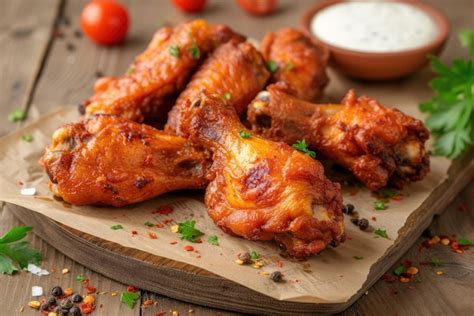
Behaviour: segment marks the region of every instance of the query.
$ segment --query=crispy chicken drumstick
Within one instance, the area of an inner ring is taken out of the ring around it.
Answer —
[[[77,205],[99,205],[122,206],[142,201],[173,190],[198,188],[203,189],[209,182],[204,178],[211,161],[205,151],[195,148],[185,139],[164,133],[149,126],[124,119],[105,115],[99,115],[81,122],[66,125],[54,132],[52,144],[40,161],[54,185],[55,194],[67,202]]]
[[[265,60],[276,63],[278,67],[275,73],[272,74],[271,82],[275,83],[281,81],[286,82],[294,95],[303,100],[314,102],[321,96],[323,90],[328,82],[328,78],[326,74],[326,66],[329,53],[326,48],[316,44],[312,40],[296,29],[288,28],[284,28],[274,32],[269,32],[264,38],[261,45],[261,50]]]
[[[166,114],[173,104],[178,93],[183,90],[192,73],[208,53],[218,45],[232,39],[236,41],[244,41],[243,37],[236,34],[226,26],[220,25],[209,25],[203,20],[195,20],[178,26],[174,29],[166,27],[158,31],[146,50],[138,56],[126,75],[119,77],[107,77],[98,80],[95,85],[95,95],[84,102],[83,106],[87,115],[103,113],[118,115],[128,119],[140,122],[149,117],[155,118],[160,115],[166,118]]]
[[[375,100],[364,96],[357,99],[352,89],[340,104],[326,104],[318,105],[306,102],[289,95],[285,90],[285,84],[279,84],[268,87],[267,91],[260,93],[249,107],[248,118],[254,132],[267,138],[293,144],[298,140],[305,139],[311,149],[315,149],[334,161],[347,168],[364,184],[370,189],[375,191],[389,184],[400,188],[410,182],[422,179],[429,172],[429,158],[424,145],[430,134],[421,121],[406,115],[397,110],[384,107]]]
[[[232,41],[218,47],[193,76],[186,88],[180,95],[175,105],[172,109],[169,114],[166,130],[180,135],[181,112],[186,105],[188,100],[197,97],[204,88],[208,93],[221,96],[220,97],[235,108],[239,116],[246,115],[247,107],[252,100],[264,87],[270,75],[266,68],[265,63],[260,53],[250,43],[239,43]]]
[[[325,177],[322,165],[317,161],[283,143],[277,143],[251,135],[240,122],[234,108],[228,105],[218,96],[209,97],[204,94],[189,102],[183,114],[183,122],[181,129],[185,137],[198,144],[213,151],[213,163],[209,177],[211,181],[206,191],[205,202],[210,216],[218,226],[226,232],[252,240],[275,240],[286,249],[289,254],[295,257],[302,258],[318,253],[330,244],[336,247],[344,238],[344,231],[342,210],[342,198],[339,184],[333,183]]]

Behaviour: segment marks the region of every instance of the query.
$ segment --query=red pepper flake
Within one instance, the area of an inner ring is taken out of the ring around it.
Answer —
[[[353,238],[350,236],[346,236],[347,241],[348,240],[352,240]]]
[[[171,241],[170,244],[173,245],[177,244],[177,241]]]
[[[162,205],[157,208],[156,213],[158,213],[164,215],[168,215],[174,211],[174,209],[170,206],[166,205]]]
[[[188,245],[184,247],[184,250],[189,251],[193,251],[194,249],[194,247],[190,245]]]
[[[84,279],[82,282],[83,284],[87,286],[89,283],[89,279]]]
[[[87,285],[89,286],[86,286],[86,290],[88,294],[92,294],[96,292],[97,290],[95,287],[91,286]]]
[[[157,228],[163,228],[164,226],[162,224],[158,223],[155,225]]]
[[[373,216],[370,218],[374,221],[376,221],[377,220],[375,216]]]
[[[167,312],[165,311],[161,311],[155,314],[157,315],[154,316],[166,316]]]
[[[412,265],[412,261],[411,261],[407,259],[406,258],[403,262],[403,265],[407,268],[411,267]]]
[[[127,287],[127,291],[130,292],[137,292],[138,290],[138,288],[134,286],[131,286],[131,285]]]
[[[136,235],[139,233],[135,230],[132,230],[131,232],[132,236]]]
[[[396,196],[391,197],[392,200],[399,201],[403,200],[403,196],[401,195],[394,195]]]
[[[84,314],[91,314],[95,309],[95,305],[83,304],[81,304],[80,309],[81,307],[81,312]]]
[[[157,235],[155,233],[151,232],[149,232],[148,235],[150,239],[157,239]]]
[[[199,255],[195,257],[197,258],[198,259],[199,259],[203,256]]]
[[[393,283],[398,280],[398,278],[390,274],[385,274],[380,278],[384,281],[388,283]]]
[[[279,260],[276,261],[276,266],[279,268],[283,268],[283,261]]]
[[[173,222],[173,219],[166,219],[163,221],[163,225],[164,223],[165,225],[170,223]]]
[[[152,305],[154,303],[153,300],[149,299],[146,299],[143,303],[143,305],[148,306],[148,305]]]

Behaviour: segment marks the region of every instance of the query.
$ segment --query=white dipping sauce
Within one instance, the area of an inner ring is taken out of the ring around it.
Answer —
[[[344,2],[329,6],[316,14],[311,21],[311,31],[321,40],[331,45],[356,51],[371,52],[394,52],[418,48],[433,41],[439,31],[438,27],[432,17],[417,7],[406,3],[380,1],[376,2]]]

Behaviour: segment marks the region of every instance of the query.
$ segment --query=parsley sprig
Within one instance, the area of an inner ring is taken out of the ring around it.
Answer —
[[[26,269],[29,263],[39,265],[42,259],[41,254],[36,250],[29,247],[29,241],[21,241],[32,229],[32,227],[26,226],[15,226],[13,228],[0,238],[0,273],[7,274],[12,274],[21,269]]]
[[[121,293],[120,301],[126,304],[129,308],[133,309],[140,298],[141,296],[139,292],[131,292],[125,291]]]
[[[204,235],[204,233],[196,228],[195,227],[196,222],[193,220],[186,220],[185,222],[179,223],[178,224],[178,231],[181,235],[181,239],[183,240],[187,240],[193,242],[197,242],[202,235]]]
[[[455,159],[470,145],[474,143],[474,113],[473,109],[474,103],[474,62],[472,58],[467,60],[459,59],[454,60],[451,66],[445,65],[436,57],[430,56],[431,66],[438,77],[431,81],[430,86],[437,94],[430,100],[419,105],[421,111],[429,113],[426,124],[435,138],[434,148],[437,155],[445,156],[451,159]],[[463,45],[470,48],[472,54],[474,55],[474,32],[470,31],[463,31],[460,35],[461,41]]]
[[[316,153],[315,152],[308,149],[308,145],[305,140],[305,139],[301,140],[297,140],[297,142],[296,143],[292,145],[292,147],[301,152],[306,154],[312,158],[314,158],[316,157]]]

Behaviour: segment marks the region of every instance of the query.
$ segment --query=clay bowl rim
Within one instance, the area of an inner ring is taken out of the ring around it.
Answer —
[[[331,52],[333,51],[339,54],[350,54],[354,57],[359,57],[364,58],[371,57],[378,58],[376,57],[390,58],[399,57],[431,51],[442,45],[448,38],[450,31],[450,25],[448,20],[446,17],[440,10],[433,6],[416,0],[393,0],[392,2],[406,3],[414,6],[420,9],[427,14],[432,17],[435,23],[438,27],[438,34],[432,41],[420,47],[391,52],[372,52],[360,51],[338,47],[324,41],[315,35],[310,28],[312,18],[321,10],[335,4],[345,2],[350,2],[347,0],[324,0],[314,5],[305,11],[300,20],[305,33],[317,42],[328,47]],[[364,2],[363,0],[359,0],[359,2]]]

